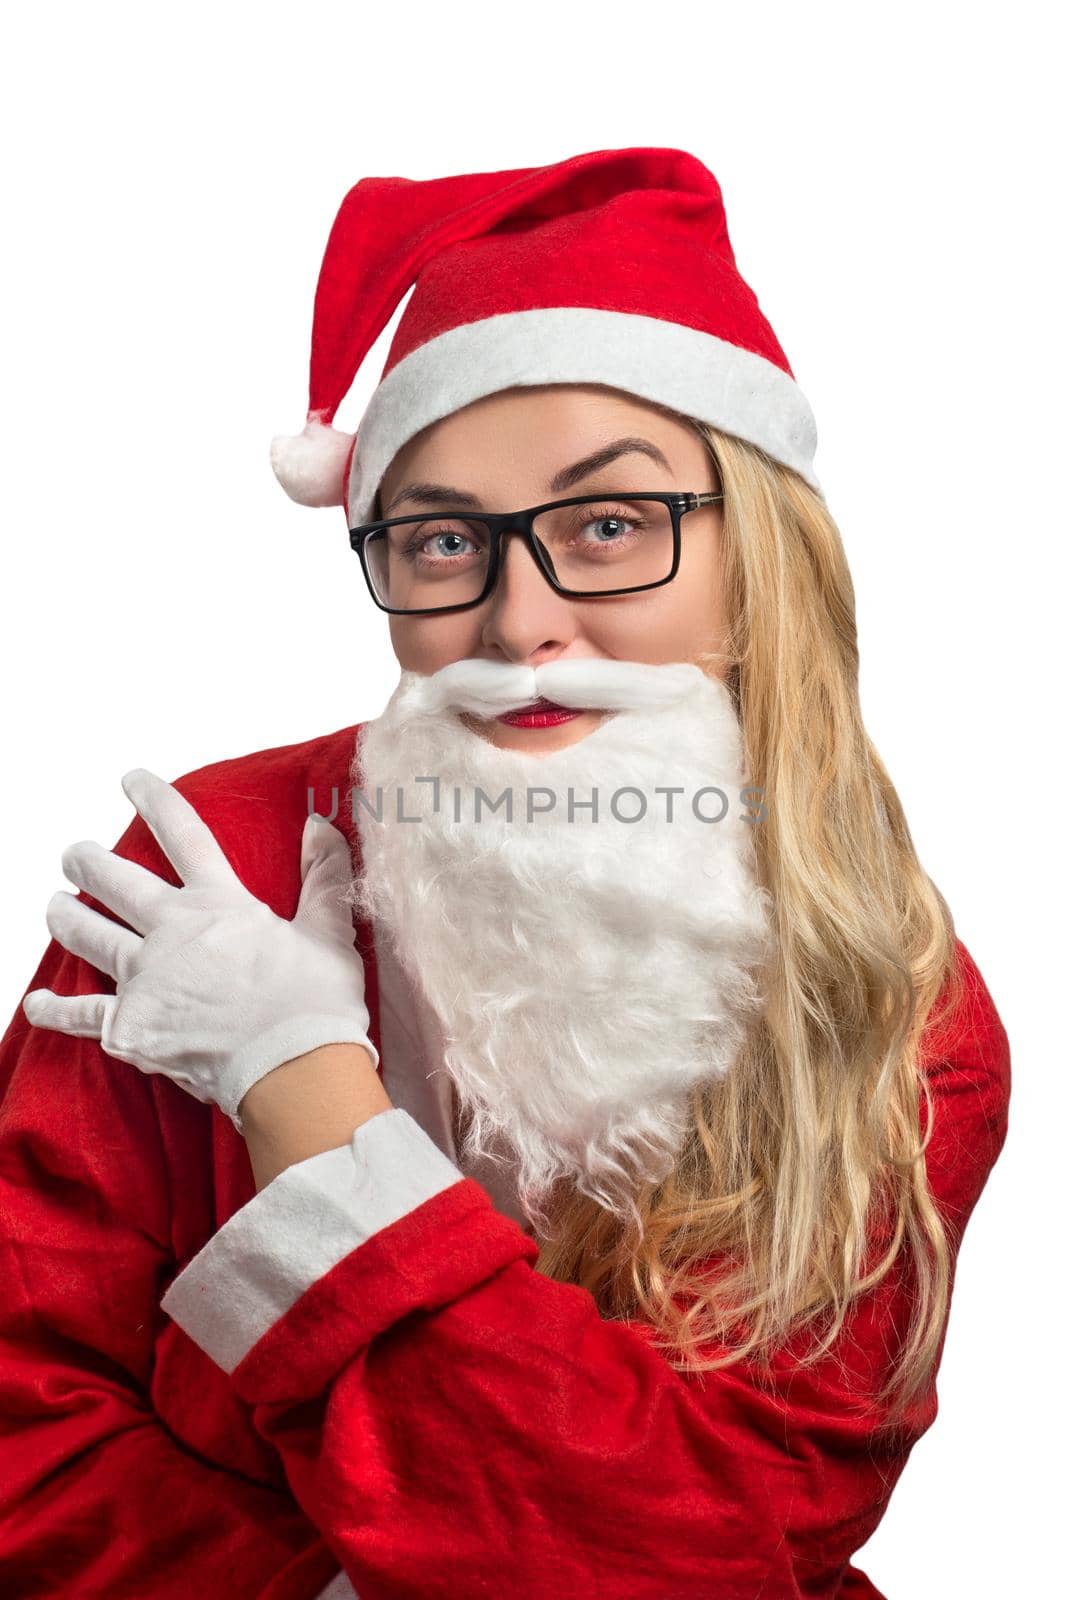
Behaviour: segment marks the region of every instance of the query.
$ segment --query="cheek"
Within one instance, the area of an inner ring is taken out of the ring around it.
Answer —
[[[389,628],[393,649],[401,668],[429,675],[455,661],[476,655],[479,649],[480,629],[475,619],[476,608],[469,612],[433,617],[389,617]]]
[[[586,636],[597,652],[617,658],[654,663],[691,660],[703,652],[719,650],[724,635],[717,561],[713,551],[706,548],[683,558],[673,582],[622,601],[591,608],[584,620]]]

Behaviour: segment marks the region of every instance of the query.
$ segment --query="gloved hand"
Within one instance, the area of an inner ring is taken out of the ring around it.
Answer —
[[[213,834],[187,799],[170,784],[143,768],[126,773],[121,785],[177,871],[182,888],[88,840],[69,846],[61,856],[64,875],[131,925],[126,929],[65,891],[57,891],[46,908],[49,932],[67,949],[116,979],[115,995],[59,996],[45,988],[26,994],[22,1006],[29,1022],[73,1035],[98,1039],[104,1052],[149,1074],[164,1073],[200,1101],[217,1104],[243,1132],[238,1106],[251,1086],[276,1067],[322,1044],[352,1042],[364,1046],[377,1068],[380,1056],[369,1039],[363,963],[355,947],[350,905],[341,898],[353,870],[345,835],[324,819],[309,816],[302,835],[300,901],[292,922],[278,916],[240,883]]]

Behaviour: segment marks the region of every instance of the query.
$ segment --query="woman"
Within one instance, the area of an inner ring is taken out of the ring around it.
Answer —
[[[316,302],[309,425],[274,457],[286,488],[309,504],[344,504],[373,602],[386,611],[402,677],[382,717],[305,743],[212,765],[169,785],[141,770],[123,780],[140,814],[111,853],[85,842],[66,851],[63,870],[84,892],[49,904],[52,941],[4,1041],[5,1324],[8,1510],[0,1546],[10,1593],[455,1595],[515,1584],[523,1594],[756,1597],[878,1594],[850,1559],[877,1525],[912,1445],[930,1424],[958,1242],[1005,1137],[1010,1078],[1007,1036],[980,974],[916,856],[898,799],[859,716],[854,601],[840,538],[813,474],[814,424],[782,351],[733,261],[715,178],[684,151],[597,151],[554,166],[424,181],[366,179],[346,196],[327,247]],[[466,817],[436,801],[412,828],[382,824],[355,796],[440,779],[548,780],[554,799],[607,776],[608,818]],[[362,359],[412,282],[383,377],[353,442],[329,424]],[[679,822],[617,814],[624,786],[646,803],[681,776]],[[723,797],[713,823],[692,785]]]

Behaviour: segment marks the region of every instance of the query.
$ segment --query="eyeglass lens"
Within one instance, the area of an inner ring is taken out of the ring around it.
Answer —
[[[663,581],[670,573],[675,549],[671,509],[661,502],[609,498],[553,508],[536,514],[532,530],[554,576],[564,588],[590,594]],[[369,536],[365,548],[368,568],[378,597],[388,607],[417,610],[474,601],[484,590],[490,554],[489,528],[484,521],[467,515],[429,515],[403,521]]]

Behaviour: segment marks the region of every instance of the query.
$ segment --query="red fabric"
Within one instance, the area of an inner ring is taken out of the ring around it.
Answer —
[[[454,328],[492,316],[544,308],[579,306],[650,316],[699,330],[766,359],[792,378],[789,362],[755,295],[738,271],[729,237],[720,184],[703,163],[689,152],[657,146],[585,152],[548,165],[416,180],[399,177],[365,177],[348,190],[329,233],[316,290],[312,336],[308,411],[324,423],[330,422],[365,358],[408,290],[414,287],[394,334],[380,382],[413,350]]]
[[[850,1559],[877,1525],[910,1449],[937,1412],[933,1392],[915,1407],[902,1441],[888,1442],[848,1402],[851,1383],[877,1375],[903,1325],[905,1285],[899,1272],[860,1306],[834,1356],[805,1373],[777,1360],[774,1387],[745,1365],[693,1380],[674,1373],[638,1325],[604,1322],[587,1292],[535,1272],[536,1247],[472,1179],[453,1185],[360,1246],[306,1292],[228,1378],[158,1308],[168,1282],[256,1190],[244,1144],[227,1119],[168,1082],[106,1057],[97,1044],[30,1027],[18,1010],[0,1045],[0,1584],[6,1596],[259,1596],[266,1600],[312,1600],[341,1563],[362,1600],[490,1594],[519,1574],[523,1596],[683,1597],[878,1597]],[[213,765],[179,780],[250,890],[290,917],[299,896],[299,840],[309,801],[354,836],[345,797],[355,729]],[[1006,1033],[976,966],[961,945],[969,996],[956,1034],[929,1038],[937,1117],[928,1166],[939,1199],[961,1233],[1006,1136],[1011,1067]],[[27,987],[98,993],[112,982],[52,942]],[[177,880],[139,816],[118,841],[118,852]],[[373,945],[361,926],[372,1040],[380,1050]]]

